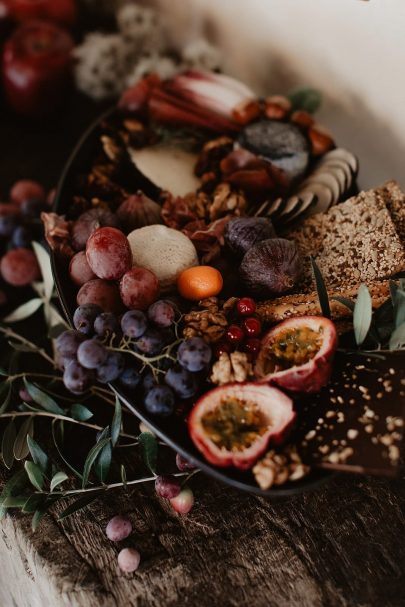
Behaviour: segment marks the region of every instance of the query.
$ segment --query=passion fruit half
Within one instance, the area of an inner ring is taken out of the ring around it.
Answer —
[[[278,444],[283,442],[295,418],[292,400],[278,389],[264,384],[248,383],[231,383],[209,391],[197,402],[189,417],[189,432],[194,443],[210,463],[222,467],[233,466],[240,469],[249,469],[266,450],[269,443]]]
[[[337,336],[334,324],[328,318],[313,316],[307,316],[298,318],[292,318],[282,322],[272,329],[263,337],[261,349],[257,358],[254,371],[258,381],[273,384],[290,391],[310,393],[317,392],[328,383],[332,369],[333,358],[337,344]]]

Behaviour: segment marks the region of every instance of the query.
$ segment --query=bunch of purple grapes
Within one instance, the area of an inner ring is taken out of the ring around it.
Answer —
[[[76,394],[81,394],[91,388],[96,381],[105,384],[116,381],[127,390],[139,389],[145,409],[152,415],[169,416],[174,412],[177,399],[188,399],[194,397],[200,390],[207,376],[212,354],[211,349],[201,338],[195,337],[190,339],[182,340],[174,356],[171,345],[176,343],[175,325],[176,321],[176,308],[170,301],[157,300],[144,312],[140,310],[129,310],[120,317],[111,312],[105,312],[97,304],[81,304],[75,311],[73,320],[75,329],[66,331],[56,339],[56,350],[59,364],[64,372],[64,383],[67,389]]]

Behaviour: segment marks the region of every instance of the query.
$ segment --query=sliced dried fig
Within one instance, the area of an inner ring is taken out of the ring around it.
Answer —
[[[289,319],[279,324],[268,332],[262,340],[262,346],[258,356],[254,370],[255,375],[259,381],[273,384],[293,392],[317,392],[328,383],[331,374],[333,358],[337,345],[337,336],[334,324],[324,317],[312,316]]]
[[[212,390],[204,394],[194,407],[190,415],[188,425],[191,438],[196,446],[210,463],[222,467],[233,466],[240,469],[249,469],[266,450],[269,443],[278,444],[283,442],[295,419],[292,400],[278,389],[264,384],[246,383],[230,383]]]

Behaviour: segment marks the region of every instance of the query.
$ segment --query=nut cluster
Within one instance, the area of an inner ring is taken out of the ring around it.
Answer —
[[[252,365],[249,361],[246,353],[236,351],[229,354],[225,352],[221,354],[218,361],[213,365],[212,372],[210,379],[213,384],[221,385],[233,382],[246,382],[253,374]]]
[[[217,343],[224,335],[229,324],[228,315],[233,308],[236,302],[236,298],[231,298],[225,302],[222,307],[217,297],[212,297],[200,301],[197,308],[184,316],[184,323],[183,336],[186,338],[197,337],[201,337],[208,343]]]
[[[271,449],[265,456],[265,457],[257,462],[253,469],[253,473],[258,484],[262,490],[266,490],[270,488],[274,485],[281,485],[289,481],[298,481],[309,473],[310,467],[304,464],[295,446],[289,445],[281,453]]]

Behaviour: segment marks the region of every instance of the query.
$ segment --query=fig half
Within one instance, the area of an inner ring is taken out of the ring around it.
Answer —
[[[190,435],[195,445],[209,462],[220,467],[233,466],[240,469],[249,469],[266,450],[269,443],[278,444],[282,443],[295,418],[292,400],[278,389],[264,384],[248,383],[231,383],[219,387],[204,394],[192,410],[188,422]]]
[[[259,381],[274,384],[289,391],[310,393],[317,392],[328,383],[331,373],[334,354],[337,346],[337,336],[334,324],[326,318],[315,316],[306,316],[298,318],[292,318],[282,322],[268,332],[262,339],[262,346],[256,361],[254,372]]]

